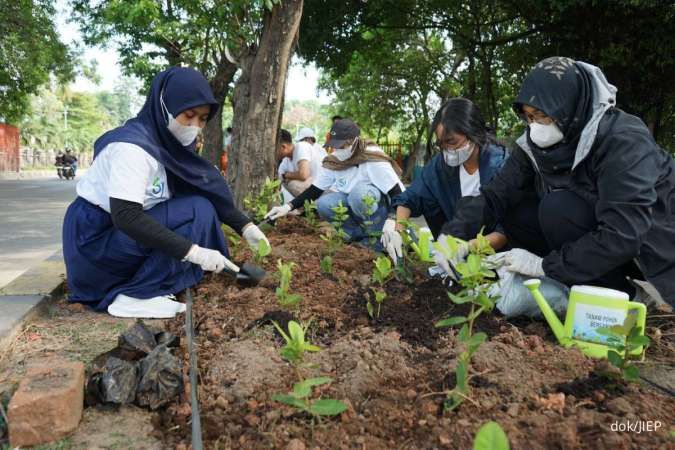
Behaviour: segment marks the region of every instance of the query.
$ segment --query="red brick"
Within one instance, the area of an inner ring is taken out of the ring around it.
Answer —
[[[10,443],[12,447],[29,446],[46,443],[61,439],[72,433],[77,427],[82,416],[83,408],[84,384],[84,365],[80,362],[51,361],[49,365],[39,366],[29,368],[25,378],[21,382],[18,389],[10,401],[8,411]]]

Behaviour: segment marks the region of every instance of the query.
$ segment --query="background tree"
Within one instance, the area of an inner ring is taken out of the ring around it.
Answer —
[[[55,12],[52,2],[48,0],[16,0],[14,1],[3,1],[0,7],[0,121],[17,124],[27,111],[29,96],[37,91],[41,85],[47,82],[52,74],[64,81],[72,79],[75,68],[75,57],[65,44],[60,41],[53,20]]]

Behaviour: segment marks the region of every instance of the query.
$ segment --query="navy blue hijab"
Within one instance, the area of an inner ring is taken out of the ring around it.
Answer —
[[[115,142],[124,142],[136,145],[142,148],[165,167],[171,191],[176,195],[196,193],[205,197],[212,203],[222,222],[235,207],[230,189],[220,172],[210,163],[195,153],[196,141],[184,147],[167,128],[168,118],[164,112],[160,100],[161,95],[169,112],[175,117],[185,110],[202,105],[210,105],[209,120],[215,115],[218,106],[208,82],[200,72],[191,68],[171,67],[155,76],[143,107],[136,117],[127,121],[124,125],[107,132],[97,139],[94,145],[94,159],[109,144]]]

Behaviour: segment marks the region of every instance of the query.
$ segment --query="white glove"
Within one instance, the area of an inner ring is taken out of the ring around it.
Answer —
[[[242,235],[249,245],[255,249],[257,249],[260,241],[265,241],[269,247],[270,244],[264,233],[259,229],[259,227],[251,223],[245,227]]]
[[[398,258],[402,257],[402,238],[398,231],[396,231],[396,221],[392,219],[387,219],[384,224],[382,231],[381,242],[386,251],[393,262],[396,266]]]
[[[542,258],[524,249],[517,248],[503,253],[504,266],[507,270],[532,277],[544,277],[545,275],[542,265]]]
[[[465,259],[469,252],[469,247],[468,243],[458,243],[458,247],[456,253],[448,261],[443,252],[437,251],[434,252],[434,262],[446,272],[450,276],[454,279],[455,278],[454,273],[450,267],[449,261],[456,267],[457,264]],[[448,235],[440,234],[437,241],[442,248],[448,253],[451,252],[447,243]]]
[[[233,263],[223,255],[219,251],[201,247],[195,244],[190,249],[184,259],[185,260],[198,265],[205,271],[221,272],[225,268],[234,272],[239,272],[239,267]]]
[[[285,204],[281,206],[276,206],[266,213],[264,217],[266,219],[276,220],[287,215],[292,209],[290,204]]]

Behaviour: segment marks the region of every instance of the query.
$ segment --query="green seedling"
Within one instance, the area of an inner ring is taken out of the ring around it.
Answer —
[[[607,352],[607,358],[612,365],[620,370],[621,375],[624,380],[631,382],[638,381],[639,377],[639,370],[637,366],[631,362],[629,354],[643,346],[645,350],[650,342],[650,338],[642,334],[642,328],[636,325],[637,317],[635,314],[628,314],[622,325],[600,328],[596,330],[597,333],[608,337],[606,344],[612,348]]]
[[[233,257],[238,254],[238,253],[242,239],[233,229],[226,225],[222,223],[221,228],[226,238],[230,244],[230,253]]]
[[[510,450],[508,438],[499,424],[493,421],[490,421],[481,426],[474,439],[473,450]]]
[[[374,301],[377,306],[376,315],[372,301],[369,296],[367,299],[366,307],[368,313],[371,318],[380,317],[381,306],[387,295],[383,288],[385,284],[391,277],[393,272],[391,260],[388,257],[382,256],[374,260],[374,266],[372,276],[372,280],[379,285],[379,289],[371,288],[374,295]]]
[[[277,179],[273,180],[267,177],[259,193],[255,194],[251,193],[244,198],[244,205],[247,210],[251,212],[256,223],[261,222],[269,209],[276,204],[281,203],[281,190],[280,192],[281,181]]]
[[[276,290],[275,293],[279,303],[283,307],[289,307],[296,306],[302,299],[301,295],[289,293],[292,276],[292,270],[295,265],[293,262],[287,263],[283,263],[280,258],[277,263],[279,278],[279,285]]]
[[[301,411],[307,412],[313,416],[332,416],[339,415],[347,409],[347,405],[340,400],[330,399],[325,399],[311,400],[312,388],[330,383],[333,381],[331,377],[317,377],[303,380],[293,385],[293,391],[287,394],[277,394],[272,397],[273,400],[293,407]]]
[[[320,263],[320,267],[322,272],[326,274],[332,274],[333,268],[333,261],[332,256],[328,255],[326,255],[321,259]]]
[[[479,347],[488,338],[485,333],[473,333],[474,322],[482,313],[493,311],[497,298],[488,295],[495,273],[487,267],[485,256],[495,253],[485,237],[480,232],[476,239],[476,244],[471,246],[466,260],[456,264],[456,269],[460,277],[458,282],[462,288],[456,295],[448,291],[449,299],[456,304],[470,304],[471,308],[468,316],[455,316],[439,321],[434,325],[439,328],[461,326],[457,339],[464,345],[464,351],[458,356],[456,372],[456,385],[448,394],[446,409],[454,410],[470,395],[469,378],[469,372],[471,357]],[[446,248],[436,243],[437,250],[443,252],[447,258],[451,258],[457,251],[461,241],[449,236]]]
[[[265,259],[271,252],[271,246],[264,240],[260,240],[256,249],[254,253],[254,261],[259,265],[263,263]]]
[[[417,234],[418,238],[418,243],[412,242],[410,245],[419,260],[423,262],[434,262],[433,258],[431,255],[431,248],[432,234],[428,231],[421,231]]]
[[[369,219],[364,221],[362,226],[364,230],[368,236],[368,240],[370,247],[374,246],[382,232],[377,232],[372,229],[373,221]],[[371,217],[377,209],[378,204],[374,197],[369,193],[362,198],[362,200],[365,206],[365,214],[367,217]]]
[[[305,333],[309,326],[309,323],[303,327],[297,321],[289,321],[288,326],[288,334],[275,321],[273,324],[285,341],[285,345],[280,352],[281,356],[297,368],[304,362],[305,353],[310,352],[316,352],[321,351],[319,347],[312,344],[305,339]]]
[[[380,315],[381,305],[385,299],[386,299],[387,295],[385,291],[380,289],[371,288],[374,295],[374,300],[377,307],[376,314],[372,303],[369,298],[367,301],[367,309],[368,313],[371,318],[378,317],[379,319]]]
[[[344,223],[349,219],[349,211],[347,207],[343,205],[342,200],[337,205],[331,208],[334,214],[331,223],[335,229],[338,235],[343,241],[348,239],[351,237],[344,231],[343,227]]]
[[[314,229],[318,228],[319,220],[316,212],[317,210],[317,206],[315,201],[305,200],[303,207],[304,212],[304,216],[309,225]]]

